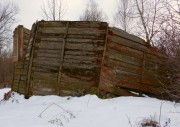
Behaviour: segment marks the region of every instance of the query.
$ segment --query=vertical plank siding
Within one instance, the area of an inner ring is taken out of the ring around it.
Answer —
[[[133,35],[127,33],[116,28],[110,28],[106,22],[96,22],[74,21],[41,21],[33,24],[31,31],[22,27],[23,31],[18,36],[14,33],[14,52],[20,49],[15,48],[21,42],[23,45],[24,60],[21,62],[17,62],[15,66],[14,81],[12,87],[14,91],[28,95],[46,95],[51,94],[65,96],[70,95],[79,96],[88,93],[92,93],[97,94],[98,91],[103,91],[117,95],[135,95],[131,91],[156,95],[160,95],[162,83],[166,84],[166,68],[165,64],[166,58],[150,46],[146,44],[143,40]],[[16,38],[17,36],[24,39],[22,41]]]

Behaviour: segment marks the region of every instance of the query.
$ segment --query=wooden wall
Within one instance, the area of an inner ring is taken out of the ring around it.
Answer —
[[[34,36],[31,40],[34,38],[34,42],[32,50],[30,56],[30,61],[28,78],[28,84],[31,91],[33,95],[45,95],[49,94],[66,95],[80,95],[91,92],[97,92],[99,81],[100,70],[103,53],[106,35],[108,24],[103,22],[68,22],[64,21],[60,22],[47,22],[43,21],[36,24],[37,29]]]
[[[28,95],[46,95],[51,94],[64,96],[67,95],[80,96],[89,93],[97,94],[97,92],[104,93],[110,93],[117,96],[126,95],[141,96],[144,94],[155,96],[162,96],[162,85],[167,85],[166,72],[166,57],[158,53],[155,48],[153,48],[141,39],[133,35],[131,35],[119,29],[108,27],[108,24],[104,22],[94,22],[72,21],[41,21],[33,24],[29,37],[28,46],[27,46],[23,61],[16,63],[15,69],[13,86],[12,87],[14,91]],[[16,42],[16,36],[13,41]],[[137,95],[133,92],[139,93]]]
[[[159,96],[162,94],[162,85],[166,85],[167,84],[166,73],[167,75],[166,62],[166,57],[157,52],[155,48],[153,48],[141,39],[133,35],[131,35],[119,29],[115,28],[109,28],[108,34],[108,38],[106,46],[106,48],[104,56],[104,65],[101,70],[100,86],[99,88],[104,91],[112,93],[116,95],[137,95],[133,93],[135,92],[139,93],[139,95],[145,94]]]
[[[12,90],[20,93],[25,94],[26,92],[26,87],[27,87],[26,83],[27,79],[28,65],[28,61],[25,60],[25,55],[27,51],[28,43],[29,43],[30,33],[31,31],[21,25],[20,25],[14,30],[13,43],[13,61],[15,62],[14,69],[13,82],[12,86]]]
[[[12,90],[25,95],[27,94],[27,90],[26,92],[27,87],[26,82],[27,84],[27,79],[28,65],[28,61],[24,61],[22,62],[16,62],[15,65],[14,73],[13,77],[13,81]]]
[[[13,41],[13,60],[14,62],[21,61],[23,60],[24,56],[26,53],[26,51],[30,35],[30,30],[29,30],[21,25],[20,25],[14,30]]]

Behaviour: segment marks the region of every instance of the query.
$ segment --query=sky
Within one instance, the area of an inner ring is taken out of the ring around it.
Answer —
[[[27,28],[30,29],[33,23],[37,20],[39,21],[42,20],[42,16],[41,7],[43,3],[43,1],[45,2],[46,0],[5,0],[8,1],[12,1],[17,4],[20,10],[20,11],[17,17],[18,17],[17,23],[16,23],[15,27],[18,25],[22,25]],[[88,0],[64,0],[64,4],[65,2],[67,6],[67,9],[66,14],[63,19],[65,20],[69,20],[73,21],[74,20],[78,20],[80,15],[82,14],[84,9],[85,9],[86,5],[86,2],[87,4]],[[113,13],[115,12],[116,2],[118,0],[94,0],[98,2],[100,8],[105,12],[108,17],[107,22],[113,24]]]

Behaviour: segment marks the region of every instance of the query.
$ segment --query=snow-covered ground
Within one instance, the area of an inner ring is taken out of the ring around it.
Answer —
[[[81,97],[69,97],[47,96],[33,96],[28,99],[24,99],[25,96],[14,93],[11,98],[7,101],[0,101],[0,127],[57,127],[61,126],[66,127],[139,127],[143,119],[154,119],[160,122],[162,127],[166,124],[169,125],[165,127],[180,127],[180,104],[176,104],[172,102],[159,100],[154,98],[128,97],[121,97],[110,99],[105,99],[103,100],[94,95],[88,95]],[[11,89],[0,89],[0,100],[2,100],[4,93]]]

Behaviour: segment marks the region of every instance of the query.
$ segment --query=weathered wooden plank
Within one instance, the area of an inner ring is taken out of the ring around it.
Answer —
[[[148,61],[145,61],[144,67],[148,69],[159,71],[165,72],[166,73],[167,72],[167,68],[166,65],[164,65],[153,62],[146,60]]]
[[[141,51],[151,52],[150,49],[149,49],[144,45],[142,45],[138,43],[136,43],[130,40],[116,36],[112,36],[108,35],[108,42],[109,40],[112,44],[113,41],[113,43],[117,43],[131,48]]]
[[[34,58],[33,61],[33,66],[40,65],[50,66],[54,66],[55,67],[59,65],[60,61],[60,59],[54,58],[43,58],[37,57],[39,58]],[[52,60],[52,61],[51,62],[51,60]]]
[[[117,79],[127,81],[137,82],[141,83],[141,82],[145,84],[148,84],[152,86],[161,86],[161,85],[159,81],[158,76],[155,74],[152,75],[152,74],[143,73],[142,78],[141,80],[141,75],[136,74],[128,72],[118,70],[116,74],[117,78],[116,77],[116,81]]]
[[[72,63],[74,64],[70,63],[66,63],[66,61],[64,61],[63,68],[77,69],[75,68],[80,69],[91,69],[98,68],[101,67],[97,65],[83,64],[78,64]]]
[[[107,23],[103,22],[94,22],[80,21],[72,21],[74,22],[69,22],[69,27],[84,28],[98,28],[102,26],[102,25],[107,26]],[[51,22],[47,21],[49,22],[42,21],[44,22],[40,22],[40,26],[43,27],[65,27],[67,23],[67,21],[60,21],[62,22],[54,21],[49,21]]]
[[[69,55],[65,55],[64,57],[65,61],[67,59],[74,60],[87,61],[94,61],[92,62],[97,61],[98,61],[102,58],[99,58],[95,56],[79,56]]]
[[[22,70],[23,69],[15,69],[14,74],[16,75],[20,75]]]
[[[34,51],[35,53],[35,55],[40,53],[45,55],[46,54],[52,54],[56,55],[60,54],[61,50],[56,50],[42,49],[38,49]]]
[[[116,34],[114,35],[119,36],[123,38],[127,38],[126,39],[134,41],[134,43],[138,43],[142,45],[146,45],[146,42],[142,39],[134,35],[128,33],[120,29],[113,27],[114,28],[110,27],[109,28],[109,34]]]
[[[39,63],[37,62],[44,62],[42,61],[47,62],[45,61],[55,63],[60,63],[60,58],[55,58],[41,57],[37,57],[33,59],[33,62]]]
[[[62,36],[53,37],[45,36],[47,37],[41,36],[40,35],[41,42],[62,42],[63,40],[63,36],[61,37]]]
[[[129,47],[140,51],[144,51],[146,53],[150,54],[155,55],[159,58],[161,59],[165,59],[166,61],[167,57],[159,53],[156,53],[159,51],[155,50],[156,48],[150,46],[144,45],[142,45],[138,43],[136,43],[131,40],[126,39],[121,37],[116,36],[108,35],[108,40],[111,44],[112,42],[116,43]]]
[[[47,49],[60,50],[62,49],[62,44],[60,43],[54,43],[50,42],[52,43],[36,43],[35,46],[36,48],[41,49]]]
[[[40,91],[39,88],[35,88],[37,87],[33,88],[32,89],[32,94],[35,95],[56,95],[53,89],[47,88],[42,88]]]
[[[122,54],[130,56],[137,58],[143,59],[145,60],[157,63],[161,65],[165,64],[166,61],[165,60],[158,57],[156,56],[158,55],[153,54],[155,55],[151,54],[145,53],[145,57],[143,58],[143,52],[141,51],[135,50],[135,49],[120,45],[120,44],[113,43],[109,43],[108,46],[109,49],[112,49],[117,51]]]
[[[23,41],[24,45],[26,45],[27,46],[29,41],[25,39]]]
[[[130,56],[136,57],[137,58],[141,58],[142,60],[143,56],[143,52],[129,47],[122,45],[117,43],[109,42],[107,48],[108,49],[114,50],[120,53],[120,54],[124,54]]]
[[[87,34],[94,35],[105,34],[106,31],[104,30],[100,30],[93,28],[80,28],[82,29],[76,28],[68,28],[68,34],[72,34],[81,35]],[[48,33],[55,34],[57,33],[60,34],[64,34],[66,31],[66,27],[43,27],[45,28],[40,28],[39,27],[38,32],[44,33]]]
[[[132,89],[132,90],[141,92],[150,93],[158,95],[160,94],[161,90],[160,88],[154,88],[151,86],[147,85],[134,82],[130,81],[131,80],[127,81],[120,80],[118,81],[117,79],[117,84],[116,85],[120,87],[125,88]]]
[[[31,31],[28,29],[24,27],[23,28],[23,32],[27,34],[30,34]]]
[[[154,73],[148,70],[144,70],[143,75],[140,74],[142,73],[136,74],[138,73],[131,72],[124,70],[117,70],[117,68],[114,69],[108,68],[103,67],[101,71],[102,71],[101,76],[104,78],[112,81],[115,82],[119,80],[124,81],[129,81],[133,82],[146,84],[152,86],[161,86],[161,83],[159,82],[161,78],[165,80],[166,78],[160,75],[157,75],[157,73]]]
[[[36,72],[32,72],[32,76],[33,78],[44,79],[48,79],[53,81],[58,79],[57,78],[58,74],[52,73]]]
[[[76,95],[74,91],[64,90],[65,89],[60,89],[59,93],[60,93],[61,96],[75,96]]]
[[[108,58],[106,57],[104,61],[104,66],[107,67],[112,68],[119,67],[123,67],[130,68],[136,70],[142,69],[141,68],[141,66],[137,66],[132,64],[121,61],[116,61],[118,60]]]
[[[59,54],[51,53],[44,53],[38,52],[40,53],[34,53],[34,58],[42,58],[40,57],[47,58],[55,58],[60,59],[60,55]]]
[[[104,50],[104,46],[95,46],[92,44],[81,44],[71,43],[67,43],[65,48],[68,49],[77,50],[79,50],[83,51],[81,50],[88,51],[93,51]]]
[[[27,79],[27,75],[23,76],[24,75],[21,75],[19,80],[21,81],[26,81]],[[25,83],[26,82],[24,82],[24,83]]]
[[[59,63],[54,63],[50,61],[33,61],[33,66],[45,66],[58,67]]]
[[[74,77],[73,76],[71,77],[63,74],[62,76],[62,80],[60,81],[64,82],[72,84],[70,83],[74,84],[72,83],[76,84],[83,85],[92,85],[97,86],[98,84],[97,80],[94,79],[90,77],[76,77],[78,76]]]
[[[67,38],[71,38],[82,39],[95,39],[93,40],[98,39],[103,40],[104,39],[106,35],[105,34],[91,35],[92,34],[85,35],[81,35],[69,34],[68,32]],[[59,41],[59,38],[63,38],[64,37],[64,33],[58,33],[54,34],[48,33],[40,33],[42,34],[38,37],[43,38],[57,40],[58,38]],[[57,39],[55,39],[56,37]]]
[[[101,39],[101,40],[97,38],[96,40],[94,39],[90,39],[76,38],[68,38],[67,37],[66,42],[71,43],[83,43],[97,45],[104,45],[104,40]],[[41,43],[62,43],[63,39],[64,38],[41,38]]]
[[[51,80],[43,78],[45,79],[39,79],[38,77],[34,77],[32,81],[31,79],[31,83],[33,83],[35,85],[41,85],[45,87],[54,87],[55,88],[57,84],[57,79],[52,78],[54,79]]]
[[[115,87],[111,81],[109,81],[101,80],[100,83],[99,89],[102,90],[107,91],[105,92],[109,92],[116,95],[123,96],[136,96],[136,95],[132,93],[127,90],[120,88]]]
[[[91,56],[95,56],[97,53],[93,51],[80,51],[74,50],[76,51],[65,51],[65,55],[69,55],[78,56],[86,56],[90,55]],[[99,54],[102,54],[102,52],[99,52]]]
[[[94,60],[89,60],[85,59],[87,60],[77,59],[64,59],[65,64],[66,63],[75,64],[80,64],[91,65],[95,65],[100,66],[100,61]]]
[[[40,70],[38,69],[42,70],[47,71],[45,70],[50,71],[55,73],[58,69],[58,67],[48,66],[37,65],[33,65],[32,70]]]
[[[25,41],[25,40],[28,41],[30,37],[30,34],[23,33],[23,41]],[[24,43],[25,42],[23,42],[23,43]]]
[[[65,74],[69,76],[72,76],[77,77],[75,76],[80,77],[84,76],[91,77],[96,77],[97,79],[97,75],[98,76],[100,72],[100,68],[87,69],[81,68],[67,68],[63,67],[63,74]]]
[[[79,38],[81,39],[77,38],[67,38],[67,42],[70,43],[80,43],[93,44],[94,46],[99,45],[104,45],[105,41],[101,39],[101,40],[97,38],[96,40],[92,39],[85,39]]]
[[[137,58],[133,57],[118,53],[119,52],[113,51],[109,51],[107,52],[106,53],[106,57],[110,58],[111,59],[118,60],[116,61],[121,61],[131,64],[138,66],[142,66],[142,60]]]

